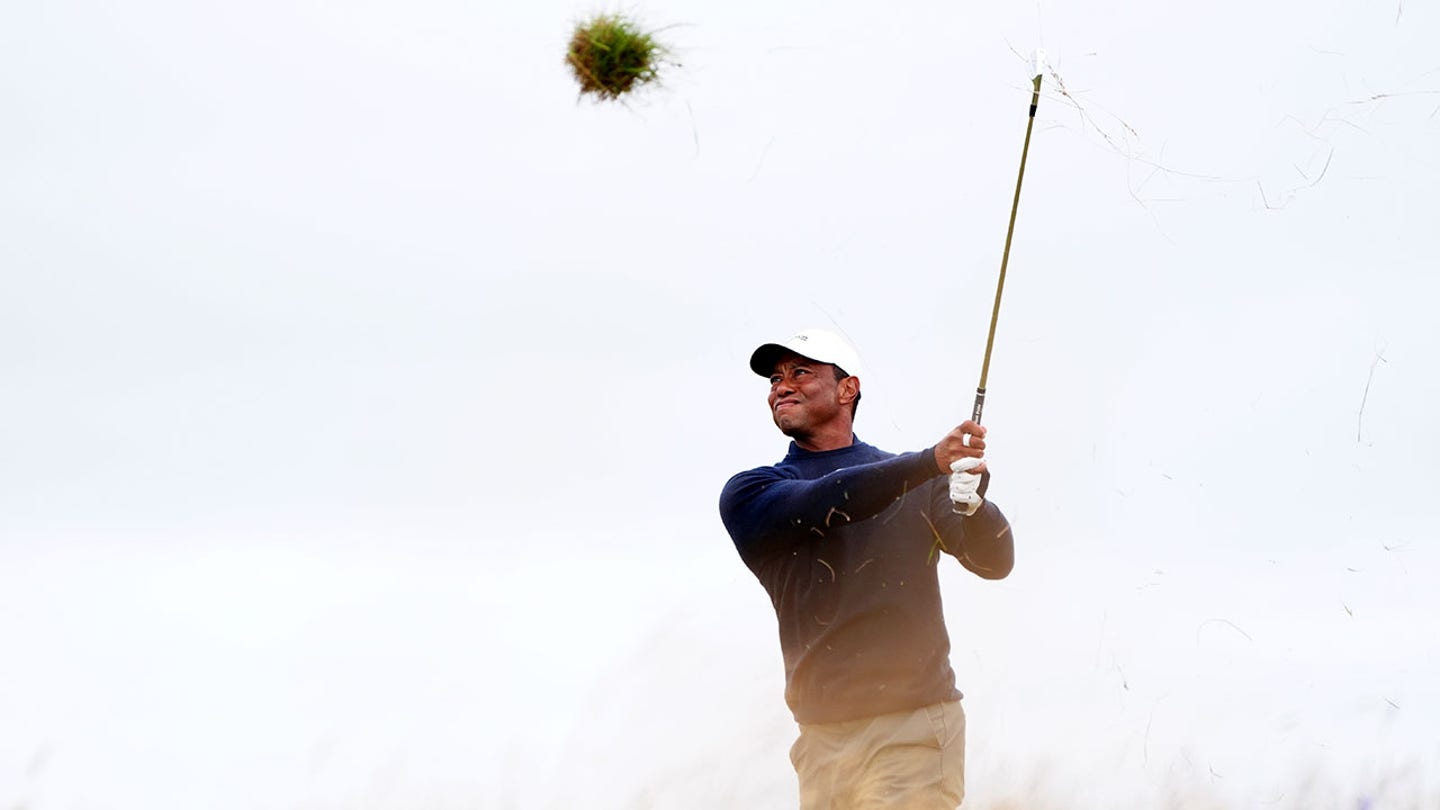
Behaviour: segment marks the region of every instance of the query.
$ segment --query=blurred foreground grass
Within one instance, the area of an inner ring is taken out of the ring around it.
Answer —
[[[1091,783],[1068,788],[1042,773],[1031,771],[1032,776],[987,782],[974,777],[962,810],[1440,810],[1440,755],[1439,751],[1431,767],[1417,760],[1361,778],[1347,777],[1318,767],[1294,775],[1292,782],[1262,790],[1233,788],[1224,777],[1211,772],[1203,779],[1171,773],[1148,785],[1117,783],[1115,771],[1095,770]],[[624,806],[624,810],[718,810],[734,808],[794,808],[798,803],[793,793],[775,795],[773,791],[761,797],[723,790],[711,796],[682,798],[680,793],[668,790],[657,792],[647,791]]]

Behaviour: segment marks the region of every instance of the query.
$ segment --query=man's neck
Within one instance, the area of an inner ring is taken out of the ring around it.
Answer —
[[[852,446],[854,442],[854,436],[852,426],[847,424],[841,429],[835,429],[822,431],[814,435],[802,437],[798,436],[792,437],[797,447],[810,452],[820,452],[841,449]]]

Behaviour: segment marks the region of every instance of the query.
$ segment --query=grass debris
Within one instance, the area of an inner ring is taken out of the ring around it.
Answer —
[[[667,50],[634,21],[620,14],[602,14],[577,25],[568,48],[566,59],[580,85],[581,94],[591,93],[601,100],[616,100],[637,88],[656,80]]]

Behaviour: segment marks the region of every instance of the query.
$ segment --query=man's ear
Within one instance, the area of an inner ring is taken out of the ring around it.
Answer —
[[[860,389],[860,380],[854,376],[848,376],[841,380],[839,384],[840,402],[843,404],[848,404],[858,398]]]

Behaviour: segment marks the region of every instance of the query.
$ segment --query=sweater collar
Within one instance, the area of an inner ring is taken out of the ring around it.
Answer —
[[[823,451],[809,451],[799,447],[792,439],[786,457],[786,461],[820,459],[848,454],[869,446],[860,439],[857,434],[852,433],[852,442],[850,446]]]

